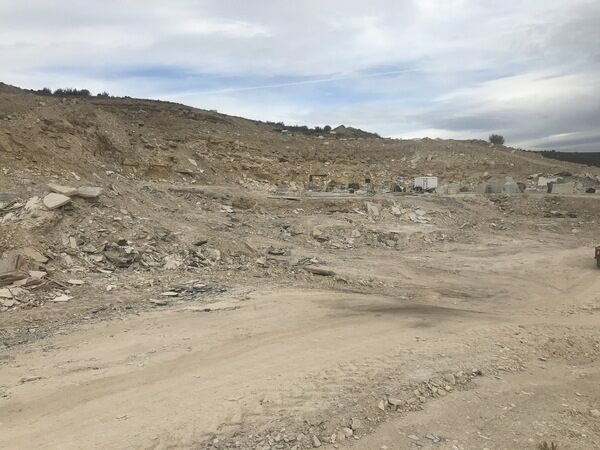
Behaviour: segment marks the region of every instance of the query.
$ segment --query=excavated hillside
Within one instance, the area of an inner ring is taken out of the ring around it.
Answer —
[[[11,340],[24,339],[21,320],[34,318],[47,326],[65,319],[62,309],[37,308],[65,295],[78,298],[68,304],[77,311],[74,317],[85,317],[100,305],[111,301],[115,285],[129,292],[118,301],[153,307],[148,301],[197,274],[215,284],[205,292],[214,292],[264,279],[280,283],[314,283],[311,266],[332,265],[333,254],[348,255],[367,248],[377,251],[420,252],[435,246],[436,251],[451,251],[456,245],[486,243],[490,229],[496,237],[530,236],[535,239],[540,230],[568,233],[568,239],[583,239],[592,232],[586,225],[595,223],[598,204],[595,196],[547,196],[535,189],[520,195],[483,196],[472,193],[478,182],[510,176],[535,187],[534,175],[564,173],[584,184],[598,186],[600,169],[547,159],[539,155],[478,141],[410,140],[353,137],[351,127],[339,135],[283,135],[272,125],[166,102],[120,98],[47,96],[0,84],[0,254],[4,255],[0,269],[35,273],[3,296],[5,311],[30,311],[28,317],[0,315],[1,333]],[[424,174],[438,175],[441,184],[453,183],[464,187],[459,195],[414,195],[388,192],[384,183],[402,175],[405,179]],[[366,177],[372,181],[372,192],[307,193],[310,174],[327,175],[329,179],[364,184]],[[49,207],[45,200],[51,192],[68,195],[66,206]],[[369,290],[373,284],[363,278],[341,277],[342,283]],[[92,191],[92,195],[73,194],[77,188]],[[560,241],[566,238],[556,234],[546,239]],[[15,281],[8,275],[1,288]],[[327,276],[316,283],[331,283]]]
[[[600,169],[546,158],[541,155],[479,141],[383,139],[346,127],[337,134],[282,133],[277,126],[166,102],[121,98],[44,96],[0,83],[0,447],[94,448],[209,448],[296,449],[332,446],[344,448],[534,448],[544,440],[560,442],[560,449],[594,448],[600,438],[600,424],[597,420],[600,344],[597,322],[599,280],[592,253],[598,232]],[[390,182],[430,174],[456,189],[434,193],[390,192]],[[509,178],[526,190],[487,195],[477,193],[480,183]],[[559,176],[574,183],[573,193],[549,195],[538,181]],[[334,190],[315,193],[309,175],[326,175]],[[474,420],[453,413],[468,407]],[[335,187],[352,183],[360,185],[353,192]]]
[[[89,183],[107,179],[106,170],[132,179],[213,184],[264,181],[274,184],[305,183],[309,174],[328,174],[331,178],[360,181],[370,177],[376,184],[400,175],[410,177],[431,173],[448,182],[478,182],[487,177],[500,177],[509,175],[518,180],[533,174],[567,171],[582,175],[600,173],[597,169],[546,159],[538,155],[503,147],[490,148],[484,141],[420,140],[395,140],[375,138],[353,138],[346,135],[306,136],[302,135],[282,136],[271,125],[165,102],[129,99],[89,97],[65,98],[39,95],[0,84],[0,118],[2,126],[0,136],[0,164],[25,174],[66,177],[73,171]]]

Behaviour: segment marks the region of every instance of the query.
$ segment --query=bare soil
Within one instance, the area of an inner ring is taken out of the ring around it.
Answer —
[[[600,449],[600,274],[592,255],[598,240],[599,195],[548,195],[532,190],[510,195],[384,193],[381,183],[399,171],[407,176],[435,172],[447,182],[476,183],[492,175],[526,179],[529,174],[569,171],[579,180],[595,180],[600,171],[506,148],[491,148],[480,142],[327,138],[328,146],[315,136],[280,136],[267,125],[170,104],[128,99],[57,100],[0,85],[0,191],[12,193],[0,198],[0,255],[42,253],[49,261],[41,263],[26,257],[28,271],[44,271],[44,283],[25,288],[0,307],[0,448],[306,449],[311,448],[376,449],[536,449],[554,444],[560,449]],[[376,194],[310,193],[303,188],[309,174],[326,172],[333,178],[355,180],[369,174],[378,186]],[[48,194],[48,183],[104,188],[98,199],[73,198],[68,206],[52,210],[31,199]]]

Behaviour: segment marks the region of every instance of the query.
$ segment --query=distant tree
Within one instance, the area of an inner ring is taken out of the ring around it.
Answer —
[[[332,129],[331,126],[327,125],[326,124],[323,128],[324,132],[329,133],[331,130]]]
[[[491,134],[489,137],[489,142],[495,145],[503,145],[505,141],[503,136],[501,135],[495,134]]]
[[[54,95],[61,96],[90,96],[91,94],[89,90],[87,89],[64,88],[63,88],[59,88],[54,91]]]
[[[105,91],[101,93],[99,93],[98,92],[97,97],[106,97],[106,98],[110,97],[109,93]]]
[[[45,87],[37,91],[38,94],[45,95],[50,95],[52,94],[52,90],[49,88]]]

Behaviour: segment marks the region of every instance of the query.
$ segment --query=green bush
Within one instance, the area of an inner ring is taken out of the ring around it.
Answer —
[[[495,134],[491,134],[489,137],[489,142],[495,145],[503,145],[505,141],[504,142],[504,137],[501,135]]]

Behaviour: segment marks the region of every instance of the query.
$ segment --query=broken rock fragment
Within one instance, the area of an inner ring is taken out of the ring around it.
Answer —
[[[52,302],[58,303],[62,303],[70,301],[72,298],[71,296],[65,295],[61,295],[49,300]]]
[[[13,294],[10,289],[6,288],[1,288],[0,291],[0,299],[11,299],[14,297]]]
[[[320,229],[316,228],[314,228],[311,233],[312,237],[319,242],[325,242],[329,240],[329,239],[327,236],[323,235],[323,233]]]
[[[0,306],[5,307],[11,307],[19,304],[20,303],[16,300],[12,299],[4,299],[0,297]]]
[[[120,245],[117,243],[108,246],[104,252],[106,259],[116,266],[124,268],[129,266],[135,262],[139,260],[140,256],[138,252],[132,247],[127,245]]]
[[[65,186],[53,183],[49,183],[47,186],[53,193],[57,193],[69,197],[75,195],[77,191],[77,188],[72,187],[68,186]]]
[[[321,268],[313,267],[307,266],[309,267],[303,267],[304,270],[313,274],[323,276],[334,276],[335,272],[331,270]]]
[[[75,196],[88,199],[93,199],[97,198],[102,194],[103,190],[101,187],[87,186],[80,187],[76,188],[71,186],[65,186],[54,183],[49,183],[47,186],[52,192],[69,197]]]
[[[267,261],[265,257],[261,257],[256,260],[256,264],[261,267],[267,267]]]
[[[41,264],[45,264],[48,262],[48,258],[44,255],[38,251],[31,247],[27,247],[22,249],[18,250],[19,254],[23,255],[24,257],[33,261]]]
[[[374,217],[378,217],[380,215],[380,211],[379,206],[371,202],[366,202],[366,206],[367,212],[370,216]]]
[[[75,195],[82,198],[89,199],[96,199],[102,194],[103,190],[101,187],[85,186],[76,189],[76,193],[73,195]]]
[[[13,193],[9,192],[0,192],[0,210],[6,208],[16,201],[17,199],[17,195]]]
[[[55,193],[50,193],[44,197],[43,202],[44,205],[47,209],[52,210],[63,206],[71,202],[71,198],[61,194]]]

